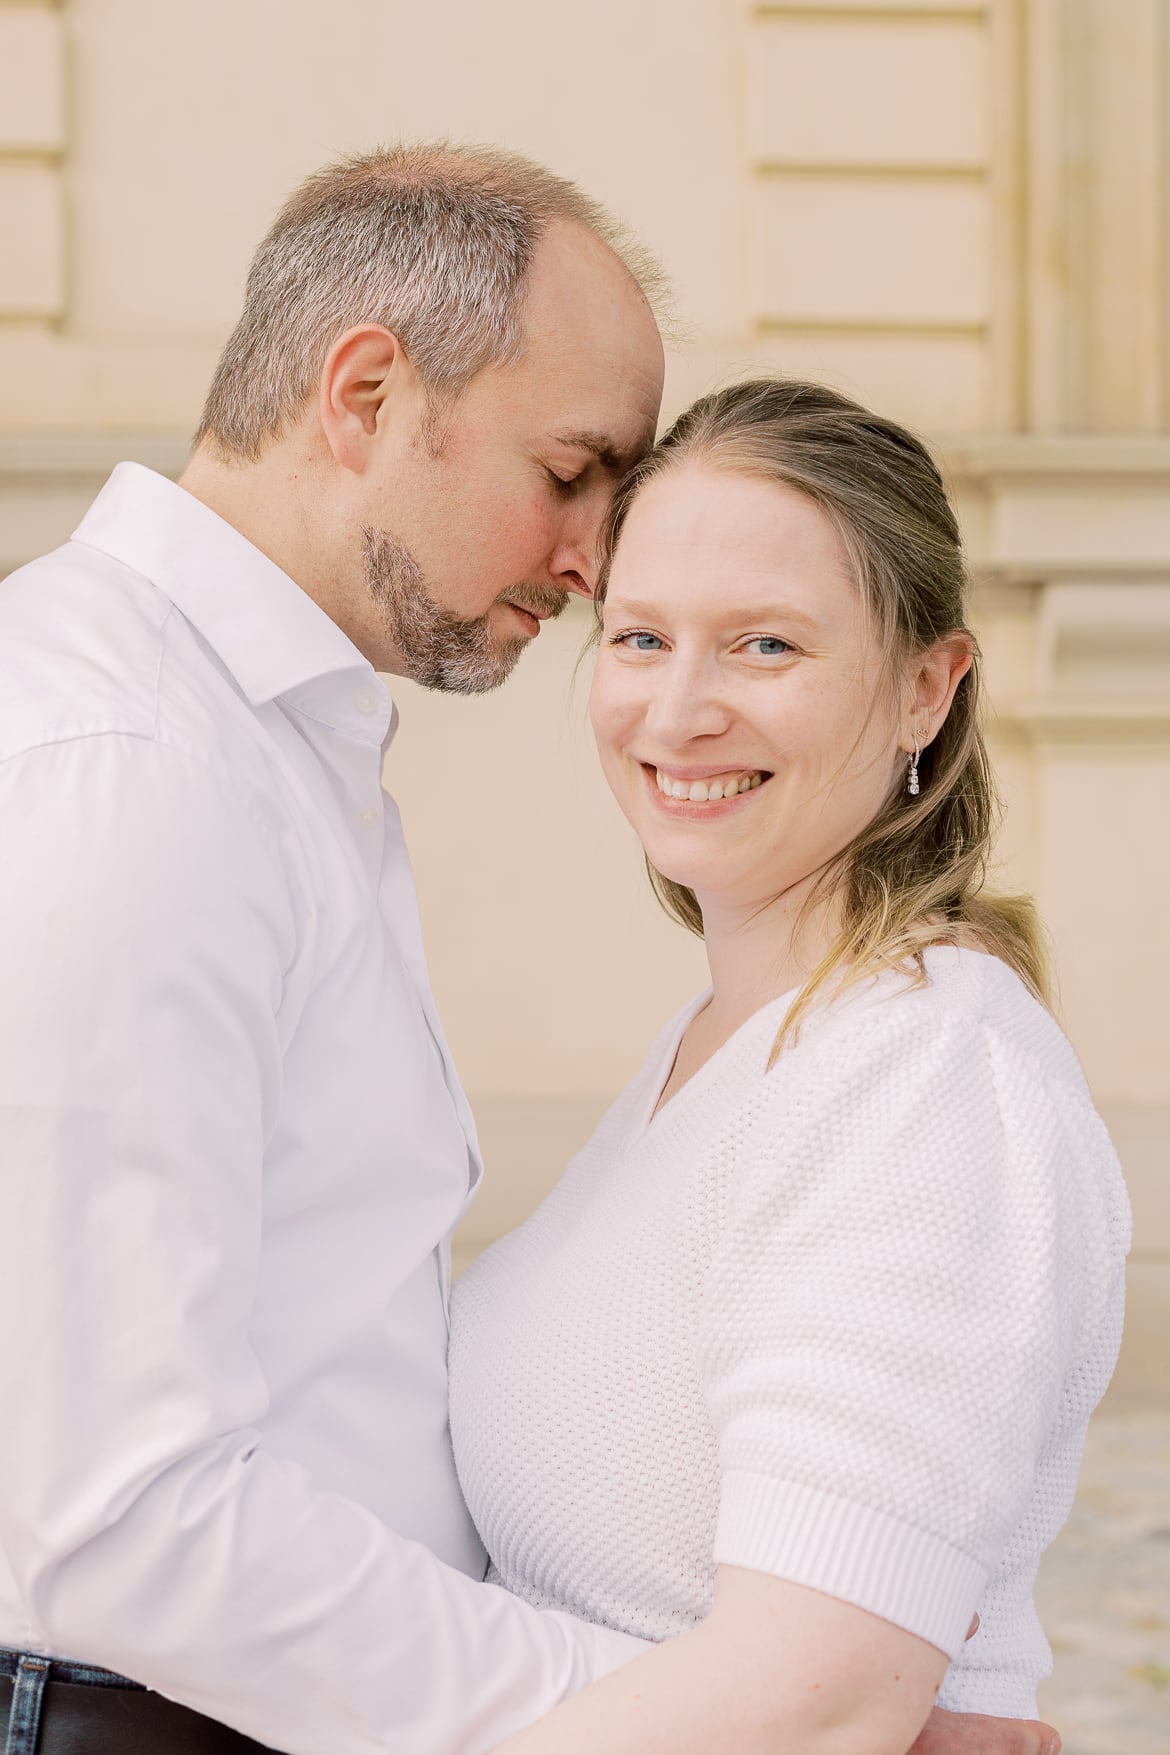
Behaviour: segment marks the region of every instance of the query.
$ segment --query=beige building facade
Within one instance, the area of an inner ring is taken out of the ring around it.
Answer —
[[[912,423],[941,450],[958,498],[977,579],[973,614],[988,657],[994,744],[1007,801],[1003,880],[1035,890],[1055,938],[1064,1019],[1124,1157],[1136,1207],[1131,1340],[1117,1393],[1136,1400],[1170,1392],[1170,757],[1170,0],[862,0],[748,5],[741,0],[596,0],[586,13],[533,0],[412,7],[397,0],[203,0],[197,9],[160,0],[0,0],[0,574],[63,539],[117,457],[178,471],[216,353],[235,317],[248,256],[283,194],[320,161],[400,135],[494,140],[543,158],[626,215],[671,271],[683,328],[669,363],[668,415],[711,385],[761,368],[822,377]],[[398,685],[403,724],[387,765],[415,853],[436,988],[483,1129],[491,1179],[463,1237],[465,1254],[526,1211],[639,1060],[658,1024],[703,978],[702,949],[655,912],[632,844],[595,771],[584,722],[587,673],[569,690],[588,622],[584,611],[547,628],[506,691],[479,701],[442,700]]]

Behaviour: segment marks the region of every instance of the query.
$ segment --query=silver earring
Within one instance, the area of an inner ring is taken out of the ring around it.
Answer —
[[[908,792],[910,796],[917,797],[920,792],[920,784],[918,770],[918,764],[921,748],[918,738],[914,737],[914,751],[909,763],[908,780]]]

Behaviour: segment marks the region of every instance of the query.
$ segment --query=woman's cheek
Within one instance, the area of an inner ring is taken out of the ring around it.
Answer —
[[[616,748],[628,731],[633,718],[630,702],[623,697],[619,678],[614,676],[612,661],[604,655],[599,658],[590,697],[590,716],[595,739],[604,759],[606,752]]]

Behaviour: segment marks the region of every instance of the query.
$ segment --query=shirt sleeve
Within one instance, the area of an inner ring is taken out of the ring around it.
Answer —
[[[834,1020],[831,1012],[805,1025],[813,1039],[782,1054],[748,1140],[706,1294],[702,1366],[722,1459],[716,1561],[759,1569],[855,1603],[919,1635],[952,1656],[962,1645],[970,1617],[1027,1498],[1087,1316],[1084,1258],[1094,1247],[1070,1168],[1058,1098],[1035,1066],[973,1017],[932,1003],[929,991],[908,989]]]
[[[140,737],[105,734],[40,748],[0,764],[0,1166],[6,1247],[0,1283],[0,1555],[27,1618],[21,1643],[108,1666],[291,1755],[478,1755],[642,1648],[637,1641],[526,1605],[449,1567],[264,1443],[267,1387],[249,1337],[262,1219],[264,1149],[279,1112],[282,1072],[280,1001],[297,946],[288,883],[268,828],[230,781],[187,754]]]

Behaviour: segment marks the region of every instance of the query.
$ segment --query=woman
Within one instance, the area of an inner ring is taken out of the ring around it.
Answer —
[[[1031,905],[983,891],[994,810],[978,715],[977,651],[963,620],[964,567],[957,528],[936,468],[915,438],[826,389],[798,383],[751,383],[708,397],[684,416],[618,494],[590,714],[605,773],[671,913],[705,938],[712,987],[673,1021],[546,1203],[463,1276],[454,1305],[452,1421],[461,1481],[502,1583],[526,1597],[663,1642],[508,1743],[506,1755],[752,1755],[758,1750],[905,1752],[934,1704],[1028,1717],[1049,1655],[1030,1600],[1037,1561],[1069,1511],[1087,1421],[1110,1376],[1119,1340],[1128,1211],[1117,1165],[1070,1048],[1046,1009],[1043,955]]]

